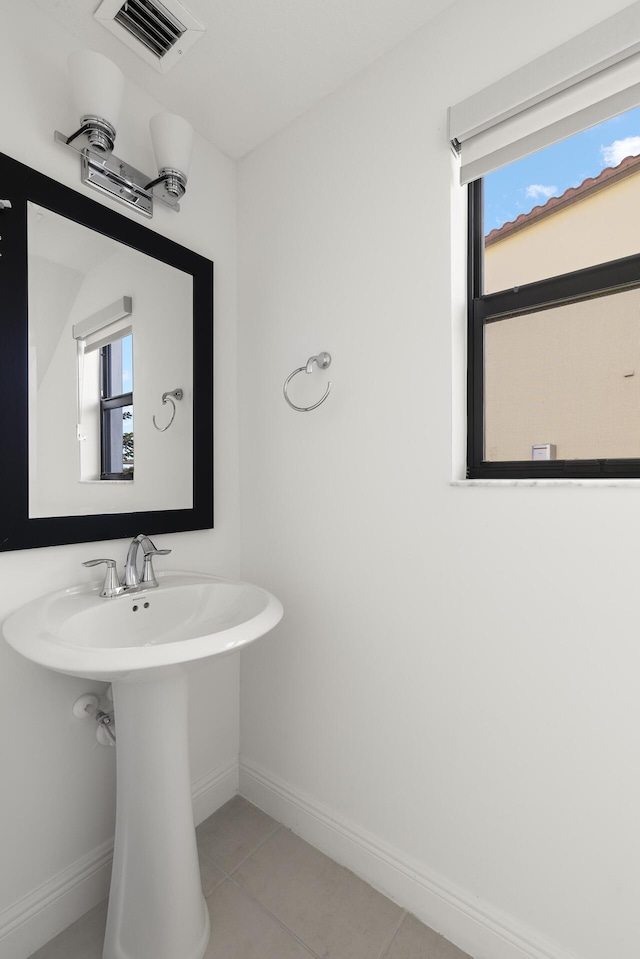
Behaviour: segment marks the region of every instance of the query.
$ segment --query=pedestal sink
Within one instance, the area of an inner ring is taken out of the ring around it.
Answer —
[[[117,733],[117,811],[113,869],[103,959],[202,959],[209,939],[209,915],[202,895],[192,809],[187,732],[187,666],[205,658],[231,653],[270,631],[282,618],[282,605],[271,593],[250,584],[197,573],[172,572],[158,575],[158,587],[106,599],[99,596],[101,584],[86,584],[55,592],[26,604],[4,622],[3,633],[10,646],[30,660],[57,672],[112,682]]]

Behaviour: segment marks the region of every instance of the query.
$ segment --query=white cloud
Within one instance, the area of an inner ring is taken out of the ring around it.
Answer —
[[[621,140],[616,140],[609,145],[600,147],[604,164],[607,166],[617,166],[626,156],[634,156],[640,154],[640,136],[630,136]]]
[[[525,192],[526,197],[538,200],[542,198],[547,199],[557,194],[558,190],[557,186],[553,185],[532,184],[527,186]]]

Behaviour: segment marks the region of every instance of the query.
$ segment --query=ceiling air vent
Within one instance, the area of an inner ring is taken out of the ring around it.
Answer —
[[[128,0],[118,11],[114,19],[126,30],[141,42],[159,58],[163,57],[175,44],[186,30],[185,26],[180,22],[161,4],[155,5],[147,0]]]
[[[176,0],[124,0],[103,0],[95,14],[97,20],[161,73],[167,72],[204,33],[204,27]]]

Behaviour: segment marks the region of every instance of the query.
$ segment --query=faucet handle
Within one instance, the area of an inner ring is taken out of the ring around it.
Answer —
[[[93,567],[104,563],[107,566],[103,588],[100,594],[101,597],[111,597],[118,594],[122,589],[117,573],[115,560],[106,558],[101,558],[83,562],[82,565],[86,567]]]
[[[158,585],[155,575],[152,562],[154,556],[159,555],[163,556],[171,553],[171,549],[157,549],[154,547],[151,549],[145,550],[143,556],[143,569],[142,573],[141,584],[145,584],[153,586]]]
[[[136,538],[142,548],[143,554],[144,556],[151,555],[167,555],[172,551],[169,549],[157,549],[149,537],[145,534],[141,534]]]

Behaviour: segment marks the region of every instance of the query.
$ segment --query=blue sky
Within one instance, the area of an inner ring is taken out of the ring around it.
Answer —
[[[585,178],[597,176],[605,167],[616,166],[625,156],[640,154],[640,107],[606,121],[490,174],[484,178],[484,230],[485,234],[537,206],[543,204],[552,196],[560,196],[567,188],[578,186]]]
[[[133,390],[133,358],[132,354],[133,342],[133,336],[131,334],[123,338],[122,361],[123,367],[122,371],[123,377],[123,392],[128,392]]]

